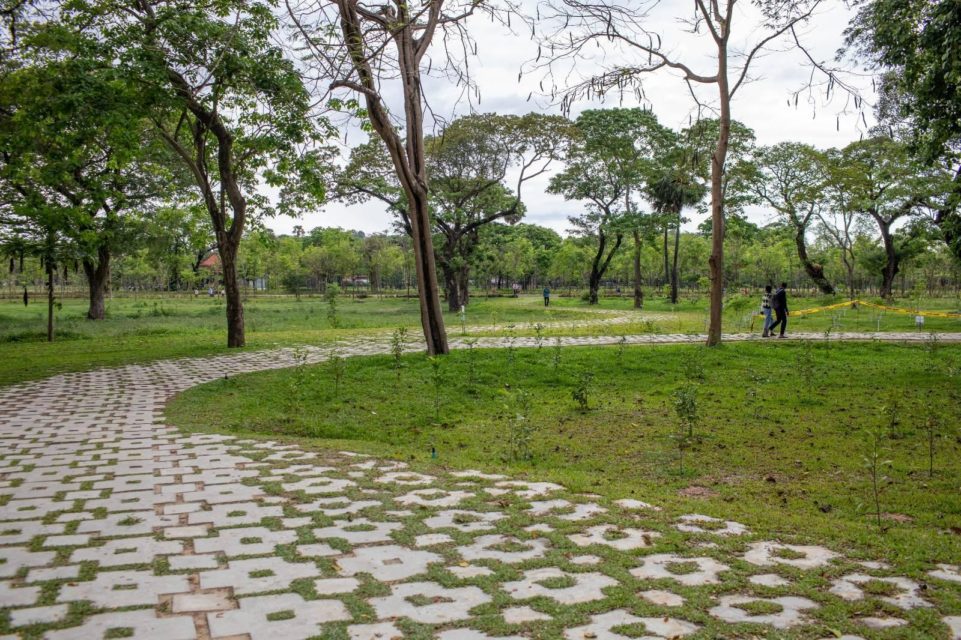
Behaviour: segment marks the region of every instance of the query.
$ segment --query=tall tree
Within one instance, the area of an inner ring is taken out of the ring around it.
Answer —
[[[288,12],[300,35],[300,41],[319,77],[329,81],[329,91],[347,90],[363,101],[363,110],[352,101],[334,101],[358,114],[385,145],[405,199],[410,226],[423,330],[429,354],[446,354],[449,350],[440,301],[430,217],[430,186],[427,164],[424,80],[434,69],[459,83],[471,85],[464,60],[473,47],[465,23],[473,14],[483,12],[496,18],[497,8],[483,0],[429,0],[418,3],[396,1],[373,6],[362,0],[302,0],[287,4]],[[394,120],[388,103],[386,86],[392,81],[398,82],[397,92],[402,103],[403,125]],[[443,40],[443,50],[433,58],[428,54],[435,39]]]
[[[648,26],[649,12],[660,3],[655,0],[640,2],[633,0],[544,0],[540,14],[549,53],[543,65],[556,70],[560,64],[592,59],[588,68],[601,70],[563,90],[565,107],[581,97],[602,96],[612,91],[623,93],[627,89],[642,98],[641,80],[647,74],[663,70],[677,74],[684,80],[698,105],[703,105],[695,87],[713,85],[716,90],[716,106],[718,113],[718,136],[711,153],[711,214],[713,222],[712,250],[710,260],[710,316],[707,345],[717,345],[721,340],[724,281],[724,212],[723,181],[730,137],[732,100],[748,79],[752,63],[774,42],[791,36],[791,42],[801,46],[794,29],[807,21],[822,0],[758,0],[750,4],[756,15],[756,24],[744,23],[743,32],[753,34],[753,39],[743,48],[732,42],[736,17],[744,3],[734,0],[695,0],[693,8],[676,18],[687,25],[694,46],[677,48],[677,39],[652,32]],[[697,64],[684,60],[684,51],[701,53],[702,49],[696,45],[703,41],[711,48],[713,64],[705,71],[696,70]],[[614,62],[597,62],[596,47],[607,47],[618,54],[608,57]]]
[[[80,0],[63,5],[62,22],[104,44],[103,63],[114,65],[132,87],[137,87],[140,106],[191,176],[212,223],[221,265],[226,302],[228,347],[243,347],[245,342],[243,305],[236,267],[239,246],[250,217],[291,212],[317,204],[323,197],[328,151],[318,145],[329,129],[308,117],[310,101],[298,71],[276,43],[278,22],[270,5],[256,0],[203,0],[186,4],[170,0]],[[275,208],[256,191],[263,182],[277,190],[279,205]]]
[[[653,113],[640,109],[620,108],[584,111],[575,122],[577,133],[571,146],[564,171],[552,176],[548,191],[563,195],[566,199],[586,201],[585,214],[569,218],[575,234],[595,239],[596,247],[589,279],[589,304],[597,304],[600,282],[622,242],[631,222],[626,218],[633,210],[632,197],[638,196],[647,176],[653,172],[659,161],[669,150],[675,139],[674,133],[659,124]]]
[[[937,193],[938,179],[918,163],[914,161],[905,144],[884,137],[875,137],[849,144],[834,159],[830,178],[839,197],[838,207],[870,217],[876,225],[883,243],[884,259],[880,271],[881,279],[880,296],[887,298],[893,296],[893,286],[903,256],[894,233],[894,225],[905,218],[918,214]]]
[[[812,223],[818,219],[830,204],[827,198],[827,169],[824,155],[808,144],[786,142],[760,149],[757,156],[758,176],[752,183],[754,192],[759,201],[775,210],[792,228],[798,255],[805,272],[823,294],[834,295],[835,289],[825,275],[823,266],[809,257],[806,237]]]
[[[849,50],[876,64],[883,78],[882,106],[889,107],[889,112],[880,114],[884,122],[896,117],[905,121],[915,144],[928,164],[953,172],[950,193],[935,211],[935,221],[953,254],[961,260],[961,139],[961,9],[959,2],[932,2],[928,0],[866,0],[858,4],[858,10],[846,33]]]
[[[427,176],[432,186],[428,198],[437,264],[442,274],[449,310],[456,311],[468,303],[471,266],[479,240],[479,233],[486,226],[501,220],[513,224],[523,217],[522,189],[526,182],[544,174],[555,160],[563,155],[570,135],[571,125],[565,118],[532,113],[524,116],[487,114],[469,116],[455,120],[438,135],[426,137]],[[347,201],[360,202],[373,198],[380,200],[399,218],[400,225],[409,236],[413,233],[409,203],[393,169],[389,164],[389,156],[378,139],[353,149],[349,163],[338,181],[338,194]]]
[[[129,244],[143,216],[156,207],[166,193],[176,192],[178,175],[168,170],[169,159],[150,133],[150,122],[138,114],[132,89],[112,66],[102,64],[98,44],[55,23],[36,20],[22,25],[17,55],[18,68],[5,74],[0,92],[0,145],[5,151],[5,179],[31,184],[47,193],[49,198],[60,198],[71,209],[70,224],[62,226],[61,231],[72,236],[89,286],[88,320],[103,320],[112,257]]]

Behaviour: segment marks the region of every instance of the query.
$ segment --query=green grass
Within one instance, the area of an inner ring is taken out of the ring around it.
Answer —
[[[0,301],[0,386],[72,371],[162,359],[209,355],[226,352],[224,300],[180,294],[116,297],[107,303],[107,320],[96,322],[85,320],[86,302],[79,298],[64,298],[56,314],[57,341],[53,344],[45,343],[46,307],[38,297],[26,309],[18,299]],[[666,299],[648,295],[643,311],[634,311],[629,297],[603,298],[599,307],[590,307],[577,296],[567,297],[556,291],[549,309],[544,309],[539,295],[517,298],[473,298],[464,320],[457,314],[446,314],[447,328],[451,336],[469,335],[541,335],[546,338],[567,335],[626,335],[652,333],[703,333],[707,324],[706,297],[687,293],[678,305],[670,305]],[[415,298],[341,298],[338,307],[338,327],[333,329],[327,315],[327,305],[320,297],[251,296],[245,303],[247,343],[250,350],[302,344],[325,344],[337,339],[361,336],[406,326],[412,339],[420,339],[419,308]],[[791,318],[790,331],[874,331],[880,326],[881,331],[914,331],[914,316],[863,309],[838,311]],[[751,316],[757,304],[756,296],[736,296],[727,301],[724,320],[724,332],[760,330],[760,319]],[[926,309],[957,311],[961,304],[955,297],[924,300],[920,305]],[[931,318],[924,331],[961,331],[961,320]],[[798,309],[835,303],[839,298],[793,298],[792,308]],[[894,305],[913,308],[918,301],[899,300]]]
[[[135,298],[115,298],[108,303],[106,320],[95,322],[85,319],[86,303],[79,299],[65,299],[56,314],[56,343],[45,343],[46,307],[38,300],[26,308],[17,300],[0,301],[0,386],[66,372],[161,359],[208,355],[227,351],[224,301],[217,298],[166,295]],[[416,299],[394,298],[340,299],[338,307],[338,329],[331,328],[325,301],[314,297],[251,297],[245,304],[247,348],[260,349],[286,345],[315,344],[407,326],[412,340],[419,336],[419,308]],[[473,302],[466,322],[471,326],[538,321],[546,315],[534,299],[480,299]],[[551,319],[576,320],[596,316],[582,307],[552,310]],[[460,318],[450,313],[446,319],[452,333],[460,330]]]
[[[933,561],[952,562],[961,556],[961,510],[957,479],[961,473],[961,380],[957,376],[961,347],[944,345],[936,349],[888,344],[731,344],[712,350],[689,346],[564,348],[559,368],[554,369],[552,349],[518,349],[511,366],[505,349],[457,352],[443,359],[438,383],[424,356],[405,356],[403,369],[395,370],[389,357],[351,358],[336,398],[329,364],[260,373],[205,384],[176,397],[167,411],[170,422],[187,429],[297,439],[308,446],[346,448],[415,461],[424,467],[470,467],[563,483],[575,490],[647,500],[678,514],[695,512],[737,520],[770,537],[824,541],[854,557],[883,558],[914,569]],[[863,458],[869,454],[868,431],[890,420],[884,408],[896,400],[902,420],[881,445],[892,466],[885,469],[880,499],[886,531],[879,531],[872,517],[873,499]],[[692,383],[697,389],[697,415],[693,438],[680,438],[674,407],[674,391]],[[532,426],[531,462],[509,457],[511,437],[509,424]],[[595,373],[588,412],[579,410],[570,392],[584,371]],[[938,417],[934,476],[928,477],[927,416]],[[810,385],[798,371],[798,360],[811,360]],[[707,497],[686,496],[690,487],[704,487]],[[469,359],[474,358],[475,384],[468,384]],[[529,410],[517,399],[521,390],[530,397]],[[684,444],[684,471],[680,470],[678,446]]]

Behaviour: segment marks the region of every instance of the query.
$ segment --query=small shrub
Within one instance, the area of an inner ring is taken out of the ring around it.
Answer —
[[[332,376],[334,380],[335,396],[339,397],[341,386],[346,376],[347,370],[347,360],[336,350],[332,350],[329,357],[329,364]]]
[[[559,369],[562,359],[562,339],[558,335],[555,339],[552,356],[552,364],[555,372]]]
[[[521,389],[517,389],[512,392],[508,392],[508,400],[504,408],[507,421],[509,453],[511,459],[525,461],[533,459],[532,443],[536,428],[530,417],[531,407],[531,399],[529,393]]]
[[[589,410],[595,376],[594,371],[586,370],[581,373],[578,377],[575,385],[571,393],[572,398],[581,412],[585,412]]]
[[[327,318],[331,328],[339,328],[338,303],[338,299],[341,292],[339,285],[332,283],[326,286],[324,293],[324,299],[327,305]]]
[[[398,380],[400,377],[400,372],[404,365],[403,361],[403,357],[406,345],[407,333],[407,328],[402,326],[395,329],[391,336],[390,349],[393,359],[393,367],[397,374]]]

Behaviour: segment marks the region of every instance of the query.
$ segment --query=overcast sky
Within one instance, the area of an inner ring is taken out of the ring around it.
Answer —
[[[859,138],[866,127],[842,93],[826,103],[822,91],[801,95],[795,108],[792,94],[804,85],[812,72],[799,51],[789,49],[784,41],[778,49],[754,61],[750,75],[753,80],[739,91],[732,106],[733,117],[755,130],[758,144],[768,145],[782,141],[801,141],[823,148],[842,145]],[[424,84],[432,108],[440,117],[447,118],[473,111],[521,114],[533,111],[559,113],[560,109],[547,98],[538,98],[540,84],[549,85],[542,71],[531,71],[518,82],[520,66],[536,57],[536,45],[527,36],[511,34],[507,29],[481,18],[467,24],[478,45],[478,55],[469,61],[474,79],[480,90],[480,104],[471,104],[463,98],[464,91],[443,79],[431,79]],[[611,97],[606,102],[577,102],[571,117],[581,110],[603,106],[645,106],[652,108],[662,124],[678,129],[688,125],[695,112],[695,104],[682,80],[674,74],[657,72],[644,79],[645,102]],[[714,64],[705,37],[688,35],[677,19],[689,15],[693,3],[685,0],[665,0],[656,7],[645,24],[662,35],[666,48],[697,71],[712,75]],[[281,217],[267,222],[277,233],[290,233],[298,223],[308,230],[318,226],[333,226],[373,233],[389,228],[392,218],[381,205],[372,202],[364,205],[345,206],[335,202],[299,219]],[[802,40],[817,60],[831,61],[840,45],[851,13],[838,0],[827,0],[803,32]],[[550,227],[566,236],[567,216],[582,212],[583,204],[545,193],[549,175],[525,184],[523,198],[527,208],[525,221]],[[744,6],[734,17],[735,47],[749,48],[761,35],[753,28],[758,22],[750,3],[742,2]],[[630,62],[621,51],[599,52],[597,60],[578,63],[575,74],[588,75],[605,62]],[[762,225],[772,220],[770,213],[758,207],[747,212],[750,219]],[[346,148],[366,138],[354,127],[346,127]],[[860,87],[863,96],[871,96],[870,79],[846,78]],[[701,94],[708,99],[717,87],[709,84]],[[690,212],[693,227],[704,217]]]

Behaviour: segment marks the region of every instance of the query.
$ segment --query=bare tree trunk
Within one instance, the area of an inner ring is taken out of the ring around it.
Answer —
[[[723,177],[730,135],[731,117],[730,104],[731,100],[727,72],[727,38],[730,28],[729,24],[724,26],[724,38],[718,44],[718,67],[717,80],[719,95],[719,136],[716,148],[711,157],[711,198],[712,248],[709,260],[710,295],[709,327],[706,343],[708,347],[720,344],[722,336],[722,320],[724,285],[724,265],[723,258],[725,227],[723,193]]]
[[[640,267],[641,247],[642,249],[640,232],[636,228],[633,232],[634,246],[633,262],[634,278],[634,298],[633,305],[635,309],[641,309],[643,306],[643,296],[641,266]]]
[[[668,284],[670,281],[669,254],[669,226],[665,219],[663,233],[663,257],[664,279],[664,284]]]
[[[89,303],[87,318],[91,320],[103,320],[105,316],[105,299],[107,287],[109,283],[110,265],[110,252],[108,247],[101,245],[98,249],[98,255],[96,264],[90,259],[83,259],[82,265],[88,281]]]
[[[675,228],[674,247],[674,252],[672,260],[671,279],[671,304],[677,304],[678,298],[678,292],[679,278],[678,269],[679,249],[680,227],[680,216],[678,213],[678,222]]]
[[[54,302],[55,298],[54,277],[54,268],[52,260],[48,257],[46,262],[47,278],[48,309],[47,328],[47,342],[54,342]]]

